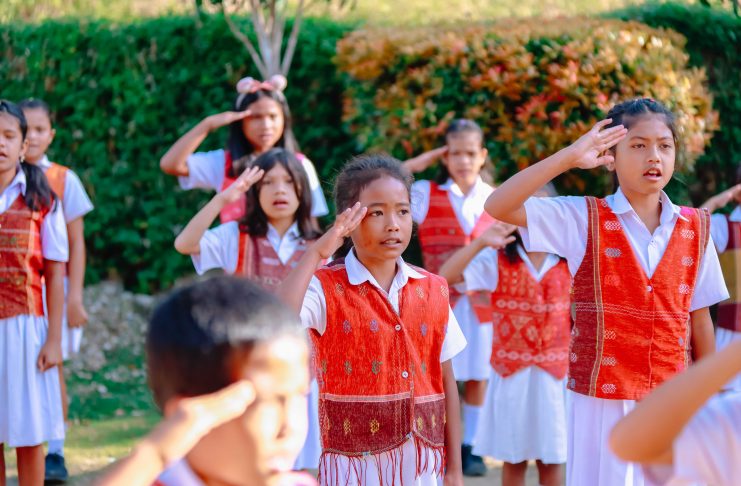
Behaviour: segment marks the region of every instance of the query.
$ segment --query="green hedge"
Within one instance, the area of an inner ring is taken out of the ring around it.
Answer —
[[[690,179],[692,200],[699,205],[708,197],[734,184],[736,171],[741,161],[741,19],[725,10],[677,3],[650,4],[617,12],[610,15],[625,19],[634,19],[652,26],[672,29],[687,37],[686,50],[690,57],[690,65],[705,67],[710,89],[714,97],[714,106],[719,112],[720,130],[715,133],[704,155],[697,162],[695,175]]]
[[[88,245],[88,283],[113,275],[121,277],[127,287],[140,291],[150,291],[169,286],[178,277],[192,269],[190,259],[177,254],[172,245],[175,235],[209,197],[207,192],[177,190],[175,178],[160,173],[158,162],[161,155],[181,134],[206,115],[229,109],[235,97],[234,86],[239,77],[255,73],[244,47],[233,38],[222,18],[206,18],[200,27],[193,18],[179,17],[149,20],[126,25],[97,22],[52,21],[37,25],[0,25],[0,80],[0,97],[16,100],[32,96],[46,99],[56,113],[57,137],[50,151],[52,159],[72,167],[82,179],[97,208],[86,219],[86,238]],[[323,178],[355,149],[349,136],[341,130],[342,86],[332,62],[336,43],[352,26],[309,19],[304,22],[287,90],[302,150],[314,161]],[[203,149],[223,147],[226,129],[207,139]]]

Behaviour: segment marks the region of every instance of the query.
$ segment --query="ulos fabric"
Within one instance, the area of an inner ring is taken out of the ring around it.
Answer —
[[[558,379],[539,367],[530,366],[505,378],[492,369],[475,441],[474,454],[488,456],[510,463],[517,463],[528,460],[539,460],[547,464],[560,464],[566,462],[567,454],[567,437],[565,393],[566,395],[565,378]]]

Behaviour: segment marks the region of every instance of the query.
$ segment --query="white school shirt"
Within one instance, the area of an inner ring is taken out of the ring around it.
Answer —
[[[492,292],[496,290],[498,286],[498,255],[499,251],[489,247],[487,247],[477,254],[471,261],[465,269],[463,273],[463,277],[466,283],[466,288],[470,291],[484,290]],[[536,281],[540,282],[549,270],[556,266],[560,261],[559,256],[552,254],[547,254],[539,269],[535,268],[527,253],[522,247],[518,245],[517,250],[518,254],[522,260],[529,272]]]
[[[586,251],[588,224],[587,204],[583,197],[567,196],[561,197],[530,198],[525,203],[528,227],[519,229],[525,248],[529,251],[539,251],[557,254],[567,259],[570,273],[575,275],[584,258]],[[667,247],[678,218],[685,218],[680,213],[680,207],[673,204],[662,190],[661,199],[662,207],[659,226],[652,236],[619,188],[615,194],[606,197],[607,204],[617,216],[629,241],[638,262],[648,277],[652,276]],[[727,299],[729,295],[724,282],[715,246],[710,236],[699,270],[690,307],[690,312],[706,307]]]
[[[474,185],[468,193],[464,195],[459,187],[452,179],[448,179],[445,184],[438,186],[442,190],[448,192],[450,203],[465,234],[470,234],[473,230],[478,219],[484,211],[484,204],[494,189],[479,177]],[[411,209],[413,221],[421,225],[426,218],[429,208],[431,188],[431,182],[427,180],[419,180],[412,185],[411,198],[412,205]]]
[[[725,215],[721,214],[713,214],[711,217],[711,235],[718,253],[722,253],[726,251],[729,240],[728,223]],[[729,220],[733,222],[741,222],[741,206],[737,206],[728,217]]]
[[[72,170],[68,170],[65,177],[65,181],[63,202],[64,220],[69,223],[89,213],[94,207],[85,190],[78,176]],[[51,163],[46,155],[36,164],[45,172],[49,169]]]
[[[397,272],[392,282],[389,294],[384,290],[369,271],[355,256],[354,251],[350,251],[345,258],[345,266],[349,281],[353,285],[359,285],[367,281],[378,289],[387,299],[397,313],[399,312],[399,298],[400,292],[410,278],[418,279],[427,278],[405,263],[400,256],[397,260]],[[315,330],[320,334],[324,333],[327,323],[327,307],[325,295],[320,281],[316,276],[312,276],[303,303],[300,315],[303,326]],[[450,307],[446,334],[444,338],[440,359],[441,363],[451,359],[466,347],[466,342],[457,320]]]
[[[714,397],[690,420],[673,444],[673,466],[660,465],[643,467],[645,475],[655,484],[670,486],[705,484],[716,486],[737,486],[741,480],[741,392],[722,394]]]
[[[236,271],[239,255],[239,223],[235,221],[229,221],[205,232],[200,241],[200,253],[192,255],[192,259],[196,272],[200,275],[211,269],[220,268],[230,275]],[[277,254],[282,264],[286,264],[290,259],[302,240],[297,223],[294,222],[282,237],[274,227],[269,223],[266,235],[267,239]]]
[[[225,152],[222,148],[214,151],[192,153],[187,160],[187,164],[189,171],[189,176],[179,176],[178,180],[182,189],[187,190],[197,188],[214,190],[220,193],[224,181],[225,163]],[[329,214],[327,205],[316,170],[312,162],[303,156],[300,160],[306,173],[312,197],[312,203],[311,216],[320,217]]]
[[[67,262],[69,256],[66,226],[62,201],[56,201],[54,208],[46,214],[41,224],[41,232],[40,236],[41,242],[42,255],[44,259],[60,262]],[[19,195],[25,195],[26,191],[26,179],[25,174],[19,165],[16,174],[14,178],[5,190],[0,194],[0,214],[4,213],[15,201]]]

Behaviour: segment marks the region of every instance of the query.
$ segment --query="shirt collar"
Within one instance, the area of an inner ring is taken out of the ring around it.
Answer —
[[[660,199],[662,206],[660,217],[660,224],[666,224],[672,221],[675,215],[687,222],[687,218],[681,214],[681,208],[678,206],[672,203],[667,194],[663,191],[661,191]],[[616,214],[624,214],[630,212],[635,212],[633,208],[620,188],[619,187],[612,197],[611,209]]]
[[[7,191],[17,185],[18,185],[20,189],[20,193],[25,196],[26,190],[26,185],[27,183],[25,173],[22,169],[20,165],[18,165],[16,170],[17,170],[16,174],[11,182],[6,189]]]
[[[51,162],[46,154],[44,154],[42,158],[35,164],[43,170],[47,169],[51,166]]]
[[[300,238],[300,233],[297,222],[294,222],[288,229],[285,234],[281,237],[276,229],[268,222],[266,235],[269,239],[274,238],[279,241],[286,237],[290,237],[292,239],[296,239]]]
[[[472,196],[476,194],[488,185],[478,176],[473,186],[468,194],[464,195],[462,191],[458,185],[450,178],[443,184],[438,187],[442,190],[448,191],[460,197],[468,197]]]
[[[741,205],[739,205],[733,210],[729,216],[729,220],[735,222],[741,222]]]
[[[352,249],[345,258],[345,268],[347,272],[349,282],[353,285],[359,285],[367,281],[380,288],[376,280],[366,267],[359,261],[355,254],[354,249]],[[405,263],[401,256],[396,259],[397,269],[397,273],[393,281],[399,281],[400,287],[404,287],[410,278],[419,279],[426,277]]]

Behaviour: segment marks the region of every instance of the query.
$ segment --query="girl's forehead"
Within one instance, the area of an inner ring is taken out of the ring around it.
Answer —
[[[290,174],[284,165],[280,163],[276,163],[271,169],[266,172],[264,178],[269,176],[273,177],[286,176],[290,176]]]
[[[20,122],[17,118],[10,114],[5,112],[0,112],[0,129],[5,130],[16,130],[20,133]]]
[[[359,195],[360,200],[372,199],[375,202],[396,202],[400,200],[409,201],[409,193],[405,184],[400,179],[385,175],[370,182],[366,187],[362,189]]]
[[[654,138],[669,137],[673,136],[672,130],[667,123],[665,117],[659,114],[651,115],[644,115],[629,121],[628,138],[636,136],[642,136]]]
[[[483,141],[479,133],[472,132],[466,132],[454,133],[447,136],[446,141],[447,145],[452,149],[459,148],[472,148],[479,149],[483,148]]]
[[[254,113],[263,112],[272,112],[276,111],[282,113],[281,105],[277,101],[267,97],[263,97],[258,99],[247,107],[250,111]]]

